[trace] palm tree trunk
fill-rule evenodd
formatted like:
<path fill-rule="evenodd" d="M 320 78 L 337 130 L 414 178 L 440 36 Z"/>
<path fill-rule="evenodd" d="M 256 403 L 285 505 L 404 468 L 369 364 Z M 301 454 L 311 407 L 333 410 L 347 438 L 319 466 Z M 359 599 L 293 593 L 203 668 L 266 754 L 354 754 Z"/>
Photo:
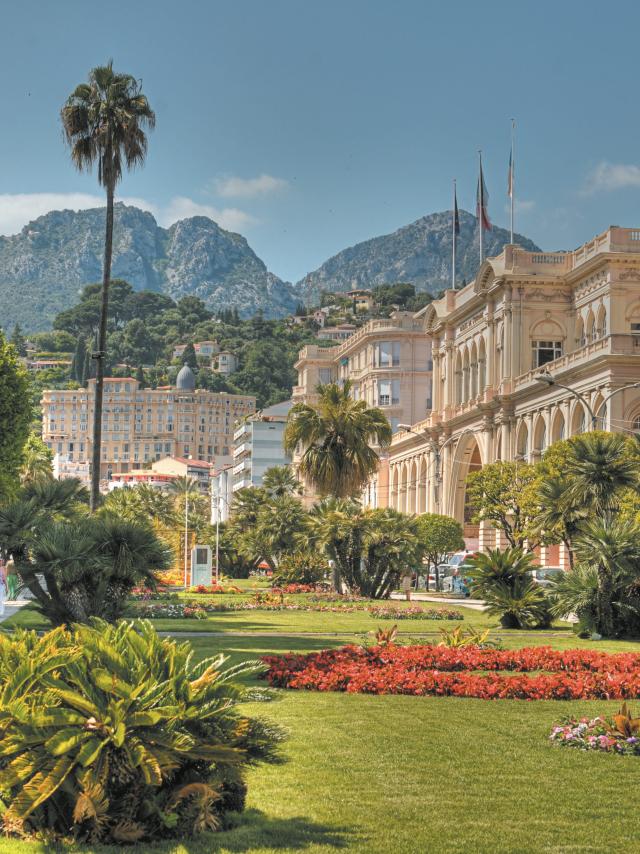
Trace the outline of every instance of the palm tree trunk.
<path fill-rule="evenodd" d="M 90 501 L 90 506 L 92 513 L 97 509 L 100 497 L 100 480 L 103 400 L 106 347 L 109 289 L 111 275 L 114 209 L 114 185 L 110 182 L 107 187 L 107 199 L 106 224 L 100 323 L 98 337 L 96 359 L 96 377 L 94 411 Z"/>

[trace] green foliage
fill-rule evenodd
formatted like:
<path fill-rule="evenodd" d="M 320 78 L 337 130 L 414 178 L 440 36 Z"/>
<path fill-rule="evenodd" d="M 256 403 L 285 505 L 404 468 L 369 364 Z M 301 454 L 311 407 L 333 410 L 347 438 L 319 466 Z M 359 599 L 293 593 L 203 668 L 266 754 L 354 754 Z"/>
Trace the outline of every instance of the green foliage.
<path fill-rule="evenodd" d="M 198 373 L 198 364 L 195 349 L 193 343 L 188 343 L 183 352 L 181 360 L 182 365 L 187 365 L 194 373 Z"/>
<path fill-rule="evenodd" d="M 340 499 L 326 499 L 312 509 L 309 515 L 309 529 L 313 541 L 324 550 L 334 567 L 334 587 L 340 591 L 344 584 L 350 592 L 358 592 L 370 598 L 387 598 L 403 576 L 418 570 L 423 554 L 415 519 L 388 508 L 371 510 L 362 508 L 357 502 Z"/>
<path fill-rule="evenodd" d="M 168 568 L 172 562 L 170 550 L 145 520 L 132 521 L 105 511 L 91 517 L 86 514 L 86 490 L 75 480 L 58 481 L 40 477 L 24 485 L 15 501 L 0 506 L 0 548 L 14 555 L 17 571 L 22 583 L 34 596 L 37 609 L 54 625 L 85 622 L 94 615 L 113 620 L 122 614 L 127 594 L 136 585 L 155 586 L 156 572 Z"/>
<path fill-rule="evenodd" d="M 10 341 L 19 357 L 25 357 L 27 352 L 26 347 L 26 340 L 22 332 L 20 325 L 16 323 L 13 330 Z"/>
<path fill-rule="evenodd" d="M 502 551 L 494 550 L 478 554 L 469 561 L 470 567 L 466 573 L 471 579 L 471 593 L 485 601 L 489 613 L 500 617 L 501 624 L 506 628 L 522 628 L 549 624 L 549 608 L 545 594 L 542 588 L 534 582 L 530 573 L 535 567 L 533 554 L 524 552 L 518 548 L 510 548 Z"/>
<path fill-rule="evenodd" d="M 343 387 L 333 384 L 318 386 L 319 402 L 314 405 L 297 402 L 290 411 L 284 437 L 284 449 L 292 454 L 299 443 L 304 448 L 298 470 L 322 496 L 332 495 L 338 498 L 354 497 L 377 469 L 378 455 L 372 445 L 384 448 L 390 444 L 392 435 L 391 426 L 381 409 L 368 407 L 364 400 L 354 401 L 350 395 L 351 385 L 348 380 Z"/>
<path fill-rule="evenodd" d="M 470 473 L 467 478 L 467 500 L 473 511 L 473 517 L 476 522 L 487 521 L 504 533 L 511 547 L 516 548 L 523 548 L 526 541 L 532 548 L 537 541 L 540 532 L 536 523 L 539 510 L 537 491 L 540 480 L 540 474 L 535 466 L 525 464 L 499 461 L 485 466 L 480 470 Z"/>
<path fill-rule="evenodd" d="M 302 494 L 302 487 L 297 479 L 291 466 L 284 465 L 269 467 L 264 473 L 262 480 L 262 487 L 269 498 L 276 498 Z"/>
<path fill-rule="evenodd" d="M 23 448 L 22 457 L 21 478 L 23 482 L 32 481 L 39 477 L 49 478 L 53 476 L 53 455 L 38 433 L 32 432 L 29 436 Z"/>
<path fill-rule="evenodd" d="M 322 581 L 329 576 L 330 570 L 327 560 L 320 553 L 310 550 L 295 551 L 283 555 L 278 565 L 276 573 L 273 578 L 273 584 L 282 585 L 294 583 L 305 584 L 314 584 Z"/>
<path fill-rule="evenodd" d="M 444 556 L 465 548 L 462 525 L 454 519 L 445 515 L 426 513 L 417 517 L 416 521 L 417 527 L 417 534 L 429 564 L 434 567 L 436 580 L 436 590 L 440 590 L 439 577 L 439 567 Z"/>
<path fill-rule="evenodd" d="M 8 344 L 0 330 L 0 502 L 5 501 L 14 494 L 17 487 L 24 446 L 28 438 L 31 419 L 31 404 L 29 394 L 29 382 L 26 372 L 19 362 L 16 351 L 13 346 Z"/>
<path fill-rule="evenodd" d="M 140 843 L 163 838 L 183 838 L 224 826 L 227 811 L 244 807 L 245 769 L 257 760 L 272 760 L 281 734 L 272 727 L 238 715 L 235 707 L 243 700 L 260 698 L 233 682 L 241 673 L 257 669 L 256 664 L 225 668 L 223 655 L 194 664 L 190 644 L 159 638 L 149 624 L 112 626 L 99 621 L 90 626 L 75 626 L 72 632 L 57 629 L 40 638 L 33 632 L 0 637 L 0 757 L 0 788 L 5 809 L 3 819 L 6 831 L 26 835 L 45 832 L 52 839 L 67 839 L 70 833 L 78 842 Z"/>

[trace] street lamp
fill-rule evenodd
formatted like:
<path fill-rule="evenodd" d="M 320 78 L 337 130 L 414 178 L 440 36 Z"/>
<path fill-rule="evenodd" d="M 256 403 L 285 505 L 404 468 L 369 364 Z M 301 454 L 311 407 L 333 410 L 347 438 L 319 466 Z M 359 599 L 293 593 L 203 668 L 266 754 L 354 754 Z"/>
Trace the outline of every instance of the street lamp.
<path fill-rule="evenodd" d="M 215 509 L 216 515 L 216 535 L 215 558 L 215 573 L 216 585 L 219 585 L 219 533 L 220 511 L 220 500 L 229 508 L 229 504 L 226 498 L 224 498 L 220 492 L 219 486 L 217 487 L 214 494 L 216 503 Z"/>
<path fill-rule="evenodd" d="M 616 389 L 603 400 L 595 412 L 584 396 L 569 386 L 558 382 L 547 370 L 535 376 L 536 381 L 549 386 L 556 386 L 566 390 L 583 403 L 587 410 L 591 418 L 591 430 L 597 429 L 597 422 L 601 412 L 615 395 L 626 390 L 640 387 L 640 382 L 628 384 Z M 636 431 L 624 431 L 634 433 Z"/>

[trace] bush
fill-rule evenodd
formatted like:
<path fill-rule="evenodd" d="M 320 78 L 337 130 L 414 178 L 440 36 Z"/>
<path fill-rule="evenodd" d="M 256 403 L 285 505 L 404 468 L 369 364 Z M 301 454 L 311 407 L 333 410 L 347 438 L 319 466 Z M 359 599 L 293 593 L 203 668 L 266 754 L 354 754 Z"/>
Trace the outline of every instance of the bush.
<path fill-rule="evenodd" d="M 170 837 L 185 837 L 224 826 L 227 812 L 244 807 L 245 769 L 256 760 L 273 760 L 280 733 L 262 722 L 241 717 L 234 707 L 244 700 L 258 698 L 232 681 L 241 673 L 258 665 L 224 668 L 224 655 L 195 664 L 190 645 L 159 637 L 148 623 L 111 625 L 97 620 L 90 626 L 56 629 L 39 638 L 35 632 L 19 632 L 10 637 L 0 634 L 0 794 L 4 832 L 24 836 L 38 835 L 98 843 L 135 843 Z"/>
<path fill-rule="evenodd" d="M 273 579 L 274 586 L 282 587 L 293 584 L 306 585 L 314 585 L 324 580 L 330 573 L 329 567 L 326 561 L 321 555 L 311 552 L 298 552 L 284 555 L 281 559 Z"/>
<path fill-rule="evenodd" d="M 533 568 L 534 556 L 517 548 L 509 548 L 504 550 L 490 550 L 485 553 L 480 553 L 470 560 L 470 568 L 467 573 L 471 579 L 471 592 L 484 600 L 488 607 L 489 614 L 499 616 L 502 628 L 517 628 L 544 627 L 550 625 L 551 619 L 548 601 L 542 588 L 534 583 L 530 573 Z"/>

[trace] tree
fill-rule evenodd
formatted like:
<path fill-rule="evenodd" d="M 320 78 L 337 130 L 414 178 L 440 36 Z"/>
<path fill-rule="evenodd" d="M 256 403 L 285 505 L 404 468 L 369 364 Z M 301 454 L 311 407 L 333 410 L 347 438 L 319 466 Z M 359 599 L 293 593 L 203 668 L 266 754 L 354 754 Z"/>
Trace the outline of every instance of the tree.
<path fill-rule="evenodd" d="M 22 332 L 20 325 L 16 322 L 11 337 L 10 342 L 14 347 L 17 353 L 21 357 L 25 357 L 27 353 L 26 346 L 26 340 Z"/>
<path fill-rule="evenodd" d="M 141 85 L 133 76 L 114 73 L 111 61 L 108 65 L 94 68 L 89 72 L 89 81 L 76 87 L 61 110 L 61 116 L 65 137 L 70 148 L 73 163 L 80 170 L 90 170 L 97 161 L 98 167 L 98 183 L 106 189 L 107 205 L 101 305 L 98 338 L 96 380 L 90 497 L 91 509 L 95 511 L 99 501 L 101 446 L 102 407 L 109 295 L 112 255 L 115 187 L 122 177 L 124 167 L 131 168 L 144 163 L 147 147 L 147 140 L 144 129 L 155 127 L 155 115 L 141 89 Z"/>
<path fill-rule="evenodd" d="M 13 346 L 8 344 L 0 330 L 0 501 L 7 499 L 17 488 L 22 460 L 23 449 L 28 437 L 31 419 L 31 406 L 29 394 L 29 380 L 26 372 L 18 360 L 17 354 Z"/>
<path fill-rule="evenodd" d="M 638 461 L 630 457 L 627 452 L 628 440 L 623 435 L 615 433 L 593 432 L 577 436 L 571 445 L 571 453 L 567 461 L 565 475 L 570 481 L 569 494 L 574 506 L 590 510 L 599 516 L 609 519 L 619 509 L 621 493 L 626 489 L 637 491 L 640 483 L 638 475 Z"/>
<path fill-rule="evenodd" d="M 597 594 L 595 600 L 595 629 L 601 635 L 611 637 L 618 633 L 625 616 L 624 612 L 628 605 L 620 601 L 620 591 L 621 581 L 628 583 L 637 578 L 640 567 L 640 530 L 636 523 L 627 521 L 608 523 L 602 519 L 584 523 L 575 544 L 576 559 L 580 566 L 595 570 L 597 579 Z"/>
<path fill-rule="evenodd" d="M 182 365 L 187 365 L 195 374 L 198 370 L 198 365 L 197 358 L 194 346 L 192 343 L 188 343 L 183 352 L 181 360 Z"/>
<path fill-rule="evenodd" d="M 300 483 L 297 479 L 291 466 L 284 465 L 270 467 L 264 472 L 262 480 L 262 486 L 266 494 L 270 498 L 277 498 L 287 496 L 300 495 L 303 491 Z"/>
<path fill-rule="evenodd" d="M 22 456 L 21 479 L 23 483 L 31 481 L 39 477 L 49 478 L 53 477 L 53 455 L 38 433 L 32 432 L 29 436 L 24 446 Z"/>
<path fill-rule="evenodd" d="M 82 510 L 88 494 L 79 481 L 37 478 L 24 486 L 15 500 L 0 507 L 0 548 L 14 556 L 19 577 L 35 598 L 35 607 L 54 625 L 86 622 L 92 615 L 112 620 L 121 616 L 127 593 L 138 584 L 155 585 L 155 571 L 167 568 L 171 563 L 171 553 L 146 522 L 133 522 L 104 512 L 89 516 Z"/>
<path fill-rule="evenodd" d="M 299 444 L 304 448 L 298 470 L 322 496 L 331 495 L 341 498 L 354 497 L 377 469 L 378 454 L 371 445 L 376 444 L 383 449 L 389 446 L 392 436 L 391 426 L 381 409 L 368 407 L 365 401 L 353 399 L 350 395 L 351 384 L 348 380 L 341 389 L 336 383 L 318 386 L 319 402 L 313 405 L 297 402 L 290 411 L 284 435 L 285 450 L 292 454 Z"/>
<path fill-rule="evenodd" d="M 84 362 L 82 372 L 82 379 L 79 381 L 83 387 L 86 387 L 88 379 L 92 378 L 93 362 L 90 352 L 87 350 L 85 354 Z"/>
<path fill-rule="evenodd" d="M 558 539 L 565 545 L 569 559 L 570 569 L 574 568 L 573 542 L 579 530 L 580 522 L 586 517 L 586 511 L 584 507 L 577 507 L 572 498 L 570 488 L 570 482 L 567 478 L 559 476 L 545 478 L 540 481 L 538 488 L 538 500 L 540 508 L 537 523 L 540 533 L 540 537 L 548 543 Z"/>
<path fill-rule="evenodd" d="M 312 540 L 324 549 L 334 568 L 334 587 L 340 592 L 345 585 L 350 592 L 358 592 L 370 598 L 387 598 L 402 576 L 416 572 L 420 564 L 423 553 L 418 534 L 416 520 L 389 508 L 370 510 L 363 510 L 357 502 L 330 498 L 313 507 L 309 517 L 309 524 Z"/>
<path fill-rule="evenodd" d="M 140 388 L 142 389 L 146 387 L 146 382 L 145 378 L 144 371 L 140 364 L 137 369 L 135 378 L 138 383 Z"/>
<path fill-rule="evenodd" d="M 520 463 L 496 462 L 485 466 L 480 470 L 469 474 L 467 478 L 467 500 L 474 513 L 474 522 L 488 521 L 503 532 L 512 548 L 522 548 L 527 544 L 530 549 L 536 544 L 538 533 L 536 521 L 539 510 L 537 491 L 540 476 L 535 466 Z"/>
<path fill-rule="evenodd" d="M 434 569 L 436 590 L 440 590 L 439 566 L 445 556 L 453 552 L 464 549 L 463 529 L 461 524 L 454 519 L 445 515 L 427 513 L 418 516 L 416 520 L 417 528 L 417 535 L 428 562 Z"/>
<path fill-rule="evenodd" d="M 85 362 L 87 353 L 86 348 L 86 344 L 83 338 L 79 336 L 76 346 L 71 367 L 71 374 L 81 386 L 84 379 Z"/>
<path fill-rule="evenodd" d="M 263 502 L 257 512 L 255 524 L 243 530 L 238 540 L 239 547 L 246 557 L 256 564 L 263 560 L 268 563 L 272 571 L 276 572 L 283 556 L 299 550 L 306 525 L 306 514 L 300 501 L 290 496 L 283 496 Z"/>

